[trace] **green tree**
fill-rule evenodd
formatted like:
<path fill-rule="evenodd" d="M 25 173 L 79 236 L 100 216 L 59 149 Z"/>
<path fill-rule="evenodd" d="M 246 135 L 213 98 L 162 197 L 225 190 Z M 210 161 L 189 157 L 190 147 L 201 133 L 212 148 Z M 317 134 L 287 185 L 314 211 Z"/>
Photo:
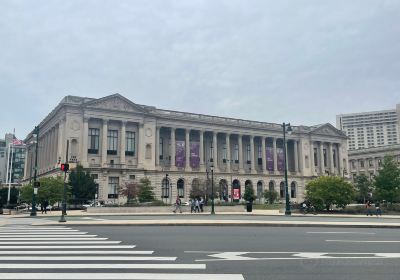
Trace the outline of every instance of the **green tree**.
<path fill-rule="evenodd" d="M 257 197 L 254 194 L 254 190 L 251 184 L 247 184 L 246 186 L 245 184 L 245 191 L 243 197 L 246 201 L 251 201 L 251 202 Z"/>
<path fill-rule="evenodd" d="M 31 184 L 29 184 L 22 187 L 21 186 L 20 193 L 20 202 L 22 202 L 30 204 L 32 201 L 33 188 Z"/>
<path fill-rule="evenodd" d="M 322 176 L 310 181 L 306 187 L 306 199 L 310 201 L 316 208 L 320 210 L 325 208 L 328 212 L 332 205 L 336 205 L 337 207 L 344 208 L 347 204 L 351 203 L 354 198 L 355 194 L 354 190 L 352 185 L 344 180 L 344 178 L 336 176 Z"/>
<path fill-rule="evenodd" d="M 264 193 L 264 198 L 270 203 L 268 204 L 273 204 L 276 200 L 278 197 L 278 192 L 274 190 L 265 190 Z"/>
<path fill-rule="evenodd" d="M 149 179 L 147 178 L 144 178 L 140 179 L 138 194 L 139 203 L 140 202 L 150 202 L 155 200 L 155 195 L 153 191 L 153 188 Z"/>
<path fill-rule="evenodd" d="M 378 176 L 375 176 L 374 184 L 375 188 L 374 197 L 378 200 L 385 200 L 391 204 L 395 202 L 399 201 L 400 195 L 400 171 L 399 164 L 395 160 L 393 156 L 385 156 L 382 167 L 379 171 Z"/>
<path fill-rule="evenodd" d="M 138 194 L 139 188 L 138 184 L 135 182 L 127 182 L 124 187 L 123 187 L 119 190 L 119 194 L 122 196 L 127 197 L 127 204 L 133 203 L 132 202 L 132 200 L 134 200 Z"/>
<path fill-rule="evenodd" d="M 49 205 L 53 205 L 57 202 L 61 202 L 63 198 L 63 189 L 64 185 L 62 176 L 58 176 L 56 177 L 50 177 L 42 178 L 39 180 L 40 184 L 40 186 L 38 190 L 37 201 L 39 203 L 41 203 L 45 201 L 48 201 Z"/>
<path fill-rule="evenodd" d="M 84 168 L 79 164 L 75 169 L 73 169 L 69 175 L 69 184 L 72 189 L 72 195 L 74 203 L 81 203 L 79 204 L 85 203 L 90 200 L 94 199 L 96 192 L 97 185 L 92 177 L 91 177 L 89 172 L 84 170 Z"/>
<path fill-rule="evenodd" d="M 10 190 L 10 208 L 11 206 L 13 207 L 17 204 L 18 200 L 19 190 L 13 186 Z M 5 206 L 7 205 L 8 191 L 8 187 L 0 189 L 0 208 Z"/>
<path fill-rule="evenodd" d="M 357 192 L 358 200 L 360 202 L 366 203 L 366 200 L 369 196 L 373 189 L 372 187 L 373 187 L 372 183 L 369 179 L 365 174 L 360 174 L 356 179 L 355 188 Z"/>

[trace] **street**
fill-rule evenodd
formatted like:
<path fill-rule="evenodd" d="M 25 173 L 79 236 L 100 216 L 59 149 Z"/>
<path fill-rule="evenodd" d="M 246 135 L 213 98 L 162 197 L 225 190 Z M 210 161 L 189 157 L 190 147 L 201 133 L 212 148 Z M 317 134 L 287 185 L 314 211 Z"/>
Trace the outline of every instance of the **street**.
<path fill-rule="evenodd" d="M 32 219 L 13 219 L 13 223 L 0 227 L 0 279 L 7 279 L 244 279 L 344 279 L 398 279 L 400 254 L 400 241 L 397 229 L 362 228 L 290 227 L 168 226 L 103 226 L 99 225 L 83 226 L 31 226 Z"/>

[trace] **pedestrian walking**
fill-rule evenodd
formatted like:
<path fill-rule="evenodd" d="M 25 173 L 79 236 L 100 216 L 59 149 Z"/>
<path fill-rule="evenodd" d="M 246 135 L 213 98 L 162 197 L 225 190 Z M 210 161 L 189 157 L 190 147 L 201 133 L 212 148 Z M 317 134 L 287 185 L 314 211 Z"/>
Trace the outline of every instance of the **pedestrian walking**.
<path fill-rule="evenodd" d="M 190 200 L 191 213 L 195 212 L 195 200 L 193 199 Z"/>
<path fill-rule="evenodd" d="M 196 197 L 195 202 L 195 212 L 199 213 L 200 211 L 200 203 L 198 199 Z"/>
<path fill-rule="evenodd" d="M 175 214 L 178 209 L 179 209 L 180 213 L 182 213 L 181 204 L 182 203 L 180 198 L 179 197 L 178 195 L 175 202 L 175 209 L 173 211 Z"/>
<path fill-rule="evenodd" d="M 375 203 L 376 213 L 377 218 L 379 214 L 379 216 L 382 216 L 382 211 L 381 210 L 380 203 L 378 202 Z"/>
<path fill-rule="evenodd" d="M 200 210 L 202 213 L 204 211 L 203 207 L 204 207 L 205 202 L 203 198 L 204 197 L 201 197 L 199 202 Z"/>
<path fill-rule="evenodd" d="M 372 216 L 373 215 L 371 210 L 372 206 L 370 201 L 367 201 L 365 205 L 367 213 L 367 216 L 371 215 L 369 216 Z"/>
<path fill-rule="evenodd" d="M 306 214 L 307 209 L 307 205 L 304 201 L 301 206 L 301 210 L 304 215 Z"/>

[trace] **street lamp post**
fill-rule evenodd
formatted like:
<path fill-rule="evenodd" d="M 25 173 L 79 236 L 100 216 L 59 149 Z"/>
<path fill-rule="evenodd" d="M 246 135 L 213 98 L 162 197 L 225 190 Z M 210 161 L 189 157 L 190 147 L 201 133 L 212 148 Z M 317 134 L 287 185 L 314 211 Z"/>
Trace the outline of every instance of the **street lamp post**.
<path fill-rule="evenodd" d="M 214 188 L 213 173 L 213 165 L 211 165 L 211 184 L 212 188 L 211 192 L 212 190 L 211 198 L 212 202 L 211 207 L 211 214 L 214 215 L 215 215 L 215 211 L 214 198 Z"/>
<path fill-rule="evenodd" d="M 35 155 L 35 161 L 34 174 L 34 178 L 32 198 L 32 207 L 31 211 L 30 216 L 35 216 L 37 215 L 36 206 L 36 194 L 38 185 L 37 178 L 37 170 L 38 154 L 38 150 L 39 132 L 39 126 L 35 126 L 34 133 L 36 136 Z"/>
<path fill-rule="evenodd" d="M 287 168 L 287 156 L 286 137 L 286 133 L 291 134 L 292 130 L 292 129 L 289 122 L 288 124 L 283 123 L 283 135 L 284 155 L 284 166 L 285 186 L 285 192 L 286 204 L 285 215 L 291 215 L 290 203 L 289 196 L 288 187 Z"/>

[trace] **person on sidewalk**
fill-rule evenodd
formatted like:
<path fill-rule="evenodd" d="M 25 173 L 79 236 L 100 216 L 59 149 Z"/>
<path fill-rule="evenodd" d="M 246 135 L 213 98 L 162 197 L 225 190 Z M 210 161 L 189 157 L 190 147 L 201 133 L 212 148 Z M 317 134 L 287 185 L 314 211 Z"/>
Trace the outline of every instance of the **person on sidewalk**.
<path fill-rule="evenodd" d="M 375 203 L 376 213 L 377 218 L 379 214 L 379 216 L 382 216 L 381 208 L 380 207 L 380 203 L 378 202 Z"/>
<path fill-rule="evenodd" d="M 190 199 L 189 203 L 190 201 L 191 213 L 195 212 L 195 200 L 194 199 Z"/>
<path fill-rule="evenodd" d="M 204 211 L 204 207 L 203 209 L 205 202 L 203 198 L 204 197 L 201 197 L 199 203 L 201 213 L 202 212 Z"/>
<path fill-rule="evenodd" d="M 195 214 L 196 212 L 199 213 L 200 211 L 200 204 L 199 199 L 196 198 L 195 201 Z"/>
<path fill-rule="evenodd" d="M 175 214 L 178 209 L 179 209 L 180 213 L 182 213 L 181 204 L 182 203 L 180 198 L 178 197 L 180 196 L 177 196 L 175 204 L 175 210 L 172 211 L 174 212 Z"/>
<path fill-rule="evenodd" d="M 373 216 L 371 209 L 372 207 L 371 202 L 368 200 L 365 205 L 367 212 L 367 216 Z"/>

